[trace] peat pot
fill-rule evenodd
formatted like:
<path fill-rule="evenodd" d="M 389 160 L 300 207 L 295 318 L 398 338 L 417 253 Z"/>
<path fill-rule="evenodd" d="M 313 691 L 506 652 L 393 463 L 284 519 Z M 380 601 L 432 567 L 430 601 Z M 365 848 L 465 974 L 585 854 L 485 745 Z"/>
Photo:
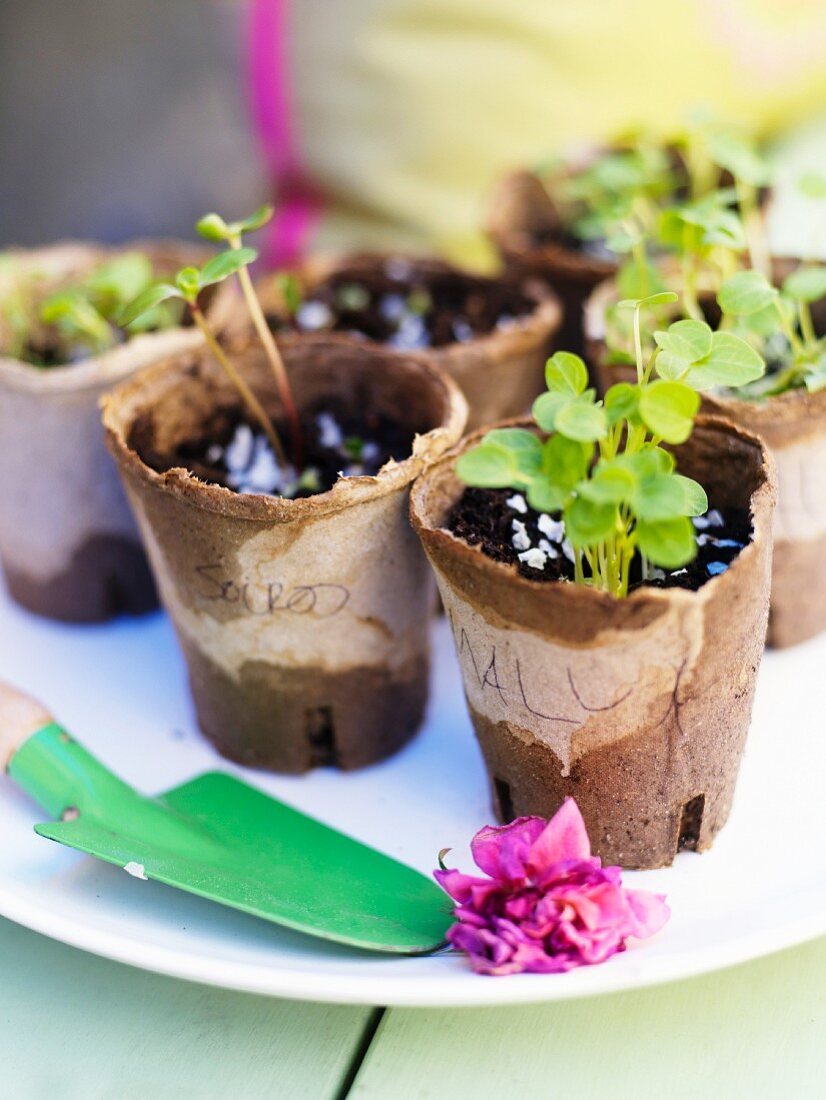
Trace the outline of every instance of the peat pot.
<path fill-rule="evenodd" d="M 455 640 L 471 717 L 488 769 L 495 811 L 502 821 L 522 815 L 552 816 L 567 795 L 575 797 L 582 811 L 596 852 L 606 862 L 636 869 L 670 864 L 680 848 L 707 849 L 728 817 L 751 714 L 756 675 L 762 653 L 768 608 L 774 480 L 771 462 L 759 440 L 721 420 L 700 417 L 691 440 L 677 449 L 679 470 L 701 481 L 716 506 L 751 508 L 754 536 L 727 570 L 695 591 L 640 586 L 623 600 L 568 582 L 537 582 L 522 578 L 512 566 L 495 561 L 450 533 L 443 525 L 464 488 L 453 471 L 458 453 L 480 439 L 479 434 L 439 461 L 413 488 L 411 517 L 434 569 Z"/>
<path fill-rule="evenodd" d="M 504 314 L 515 301 L 528 305 L 526 311 L 499 327 L 473 337 L 419 349 L 415 352 L 450 375 L 458 384 L 469 404 L 468 430 L 527 412 L 535 398 L 544 390 L 544 368 L 563 314 L 557 297 L 539 280 L 486 277 L 470 273 L 439 260 L 396 255 L 361 254 L 339 257 L 318 257 L 307 261 L 298 274 L 306 296 L 323 287 L 332 288 L 357 284 L 373 292 L 394 294 L 413 283 L 428 288 L 437 301 L 441 294 L 453 299 L 466 294 L 481 310 L 486 302 L 499 304 Z M 265 309 L 269 316 L 277 316 L 278 289 L 275 281 L 265 280 L 258 287 Z M 315 336 L 307 332 L 297 338 L 348 341 L 365 338 L 342 332 Z"/>
<path fill-rule="evenodd" d="M 414 478 L 461 436 L 467 406 L 454 383 L 423 360 L 353 346 L 317 343 L 285 347 L 284 355 L 300 414 L 330 402 L 345 414 L 367 409 L 393 418 L 415 435 L 409 456 L 386 464 L 376 476 L 340 478 L 331 490 L 295 500 L 238 492 L 200 480 L 180 466 L 159 473 L 144 459 L 175 453 L 182 444 L 214 439 L 216 417 L 239 415 L 237 394 L 206 354 L 184 355 L 154 367 L 117 389 L 103 404 L 106 431 L 146 545 L 163 604 L 171 616 L 187 662 L 193 698 L 201 730 L 223 755 L 244 764 L 295 774 L 322 763 L 349 769 L 373 763 L 400 748 L 420 725 L 428 694 L 428 623 L 434 601 L 427 564 L 407 519 L 409 488 Z M 257 343 L 235 354 L 238 367 L 277 421 L 280 414 L 272 375 Z"/>
<path fill-rule="evenodd" d="M 181 327 L 138 335 L 105 353 L 71 365 L 40 368 L 2 355 L 5 338 L 0 324 L 0 542 L 0 557 L 10 595 L 24 607 L 52 618 L 79 622 L 104 620 L 120 612 L 139 614 L 157 606 L 155 590 L 134 522 L 103 441 L 98 400 L 112 386 L 155 360 L 202 344 L 202 337 L 194 327 Z M 205 257 L 202 249 L 177 242 L 137 242 L 115 249 L 83 243 L 67 243 L 41 249 L 13 253 L 16 266 L 41 275 L 44 292 L 84 274 L 122 251 L 144 251 L 161 276 Z M 228 289 L 215 295 L 208 311 L 213 325 L 219 326 L 230 296 Z M 11 291 L 4 275 L 0 298 Z"/>

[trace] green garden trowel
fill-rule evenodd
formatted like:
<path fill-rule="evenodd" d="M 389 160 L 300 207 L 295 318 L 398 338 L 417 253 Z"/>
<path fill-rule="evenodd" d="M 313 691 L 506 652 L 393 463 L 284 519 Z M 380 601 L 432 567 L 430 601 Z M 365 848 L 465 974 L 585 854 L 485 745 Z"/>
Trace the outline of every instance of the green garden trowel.
<path fill-rule="evenodd" d="M 144 797 L 113 774 L 62 729 L 40 703 L 0 682 L 0 767 L 57 821 L 35 826 L 36 833 L 121 867 L 136 877 L 153 879 L 316 937 L 374 951 L 416 955 L 441 947 L 451 918 L 449 900 L 434 882 L 413 869 L 273 799 L 227 774 L 209 772 L 156 797 Z"/>

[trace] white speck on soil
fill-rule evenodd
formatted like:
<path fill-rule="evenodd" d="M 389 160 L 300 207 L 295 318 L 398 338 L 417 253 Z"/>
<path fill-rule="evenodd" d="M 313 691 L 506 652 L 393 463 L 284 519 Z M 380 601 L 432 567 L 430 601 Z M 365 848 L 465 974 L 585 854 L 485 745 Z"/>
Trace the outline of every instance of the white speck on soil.
<path fill-rule="evenodd" d="M 319 441 L 323 447 L 334 448 L 340 447 L 343 442 L 343 434 L 340 427 L 333 416 L 327 412 L 321 412 L 316 418 L 316 422 L 319 429 Z"/>
<path fill-rule="evenodd" d="M 527 511 L 527 504 L 525 498 L 522 494 L 515 494 L 507 499 L 506 503 L 512 510 L 524 515 Z"/>
<path fill-rule="evenodd" d="M 532 548 L 518 554 L 519 560 L 530 567 L 539 570 L 544 569 L 547 558 L 546 552 L 538 548 Z"/>
<path fill-rule="evenodd" d="M 537 525 L 540 530 L 550 541 L 562 544 L 565 534 L 565 526 L 563 521 L 557 521 L 547 514 L 543 512 L 538 518 Z"/>
<path fill-rule="evenodd" d="M 327 327 L 334 321 L 332 310 L 323 302 L 310 300 L 301 304 L 296 313 L 296 322 L 299 328 L 305 331 L 318 331 Z"/>
<path fill-rule="evenodd" d="M 513 533 L 511 542 L 513 547 L 518 551 L 527 551 L 531 546 L 531 539 L 527 532 L 526 525 L 518 519 L 512 519 L 512 526 Z"/>

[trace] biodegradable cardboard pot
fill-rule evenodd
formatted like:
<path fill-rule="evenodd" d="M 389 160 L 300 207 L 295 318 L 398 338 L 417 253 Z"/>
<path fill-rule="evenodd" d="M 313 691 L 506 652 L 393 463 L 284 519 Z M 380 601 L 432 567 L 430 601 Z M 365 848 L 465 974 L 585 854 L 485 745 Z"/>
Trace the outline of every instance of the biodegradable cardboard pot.
<path fill-rule="evenodd" d="M 211 439 L 217 415 L 238 410 L 237 394 L 206 355 L 185 355 L 153 368 L 116 390 L 104 403 L 105 429 L 146 544 L 163 603 L 172 618 L 185 655 L 200 727 L 221 753 L 244 764 L 297 774 L 321 763 L 350 769 L 378 761 L 403 745 L 420 725 L 428 693 L 428 624 L 434 596 L 429 569 L 406 516 L 410 484 L 426 465 L 459 440 L 467 410 L 457 386 L 424 360 L 344 344 L 312 342 L 283 348 L 300 412 L 331 400 L 343 414 L 368 408 L 391 417 L 417 433 L 409 458 L 385 465 L 377 475 L 340 479 L 331 490 L 297 501 L 240 493 L 198 480 L 183 467 L 158 473 L 142 459 L 173 453 L 180 443 Z M 235 353 L 239 368 L 276 418 L 279 412 L 272 375 L 257 343 Z"/>
<path fill-rule="evenodd" d="M 752 509 L 753 538 L 726 572 L 696 591 L 641 587 L 622 600 L 569 582 L 532 582 L 452 535 L 443 525 L 464 488 L 454 471 L 457 454 L 479 440 L 479 434 L 445 457 L 417 482 L 411 496 L 411 518 L 429 557 L 452 626 L 470 712 L 490 776 L 495 810 L 502 821 L 521 815 L 552 816 L 567 795 L 577 798 L 596 852 L 607 862 L 635 868 L 669 865 L 680 848 L 706 849 L 727 819 L 750 718 L 756 674 L 762 652 L 768 608 L 774 475 L 761 441 L 721 420 L 701 417 L 691 440 L 677 450 L 680 470 L 704 483 L 713 503 Z"/>
<path fill-rule="evenodd" d="M 101 393 L 154 360 L 203 343 L 196 329 L 184 327 L 140 335 L 104 354 L 76 364 L 41 369 L 2 355 L 5 338 L 0 321 L 0 555 L 9 592 L 21 605 L 46 616 L 69 621 L 100 621 L 120 612 L 142 613 L 156 606 L 156 595 L 134 523 L 120 487 L 114 465 L 104 447 L 98 405 Z M 203 258 L 203 250 L 180 242 L 137 242 L 115 249 L 73 242 L 13 254 L 20 268 L 40 274 L 43 294 L 123 251 L 147 252 L 160 275 Z M 226 315 L 231 291 L 215 295 L 209 311 L 215 325 Z M 10 276 L 5 275 L 0 294 L 8 293 Z"/>
<path fill-rule="evenodd" d="M 549 283 L 562 301 L 564 318 L 557 340 L 558 346 L 581 354 L 583 347 L 582 314 L 584 303 L 595 286 L 616 274 L 619 263 L 589 255 L 567 244 L 560 214 L 540 179 L 533 173 L 521 171 L 507 176 L 495 191 L 488 214 L 487 231 L 497 250 L 507 271 L 516 276 L 541 278 Z"/>
<path fill-rule="evenodd" d="M 774 517 L 774 542 L 771 601 L 767 642 L 780 649 L 808 639 L 826 629 L 826 390 L 811 394 L 803 389 L 796 389 L 759 402 L 703 394 L 703 410 L 720 415 L 764 439 L 777 467 L 777 506 Z M 614 382 L 635 380 L 634 368 L 607 364 L 605 341 L 605 309 L 616 293 L 612 280 L 595 289 L 585 309 L 586 342 L 592 374 L 601 395 Z M 776 281 L 780 281 L 798 262 L 785 258 L 774 260 Z M 823 306 L 813 313 L 818 332 L 826 329 Z"/>
<path fill-rule="evenodd" d="M 513 416 L 523 415 L 544 387 L 544 368 L 563 315 L 558 298 L 539 280 L 505 280 L 534 303 L 531 311 L 507 326 L 467 341 L 420 349 L 416 353 L 447 372 L 459 385 L 469 404 L 468 431 Z M 306 294 L 330 278 L 344 274 L 368 287 L 392 292 L 400 286 L 388 272 L 388 267 L 404 265 L 414 278 L 431 285 L 453 278 L 465 282 L 484 295 L 501 281 L 471 273 L 434 259 L 376 254 L 359 254 L 351 256 L 316 258 L 307 262 L 298 273 Z M 258 287 L 266 312 L 276 314 L 279 298 L 274 281 L 265 280 Z M 350 341 L 354 338 L 343 333 L 317 336 L 302 334 L 299 339 L 337 339 Z"/>

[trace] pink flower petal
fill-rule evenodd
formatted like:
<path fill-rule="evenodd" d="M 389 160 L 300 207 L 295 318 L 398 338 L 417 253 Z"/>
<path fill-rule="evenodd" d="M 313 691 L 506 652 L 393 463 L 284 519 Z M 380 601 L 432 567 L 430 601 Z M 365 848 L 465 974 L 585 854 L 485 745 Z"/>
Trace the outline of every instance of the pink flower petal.
<path fill-rule="evenodd" d="M 532 845 L 545 828 L 544 819 L 537 817 L 521 817 L 502 827 L 486 826 L 475 835 L 471 843 L 471 852 L 478 867 L 493 878 L 506 881 L 524 880 L 526 863 Z"/>
<path fill-rule="evenodd" d="M 582 816 L 574 799 L 566 798 L 560 808 L 535 840 L 531 847 L 528 860 L 530 871 L 538 877 L 542 877 L 557 863 L 569 860 L 588 860 L 591 855 L 590 843 Z"/>

